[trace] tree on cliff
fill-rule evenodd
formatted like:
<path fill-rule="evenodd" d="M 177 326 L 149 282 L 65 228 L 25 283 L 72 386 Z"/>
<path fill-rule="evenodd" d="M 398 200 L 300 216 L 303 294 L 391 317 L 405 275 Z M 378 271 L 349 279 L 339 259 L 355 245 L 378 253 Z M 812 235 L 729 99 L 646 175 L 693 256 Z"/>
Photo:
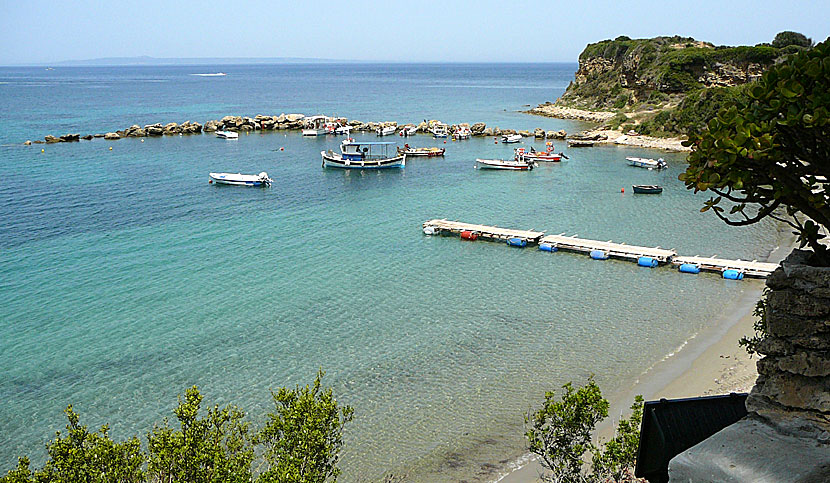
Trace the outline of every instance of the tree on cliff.
<path fill-rule="evenodd" d="M 790 31 L 784 31 L 777 34 L 772 42 L 772 46 L 776 48 L 782 48 L 794 45 L 794 46 L 808 48 L 812 46 L 812 40 L 801 33 Z"/>
<path fill-rule="evenodd" d="M 342 432 L 344 425 L 352 420 L 354 411 L 350 406 L 339 406 L 331 388 L 322 389 L 321 381 L 325 373 L 320 369 L 312 386 L 298 387 L 293 390 L 282 388 L 272 394 L 276 412 L 269 414 L 269 421 L 257 436 L 257 442 L 265 445 L 265 459 L 270 467 L 259 476 L 258 482 L 286 482 L 307 483 L 329 481 L 335 481 L 340 472 L 337 465 L 342 447 Z"/>
<path fill-rule="evenodd" d="M 706 201 L 701 211 L 711 210 L 729 225 L 749 225 L 768 217 L 784 222 L 793 227 L 802 247 L 807 245 L 814 251 L 814 263 L 825 266 L 830 265 L 830 251 L 820 241 L 830 226 L 830 132 L 830 38 L 810 50 L 801 52 L 765 72 L 759 81 L 749 89 L 747 102 L 721 109 L 708 125 L 708 129 L 699 134 L 692 134 L 685 144 L 692 147 L 687 170 L 678 177 L 690 188 L 696 191 L 712 191 L 716 196 Z M 732 201 L 732 206 L 722 206 L 724 200 Z"/>

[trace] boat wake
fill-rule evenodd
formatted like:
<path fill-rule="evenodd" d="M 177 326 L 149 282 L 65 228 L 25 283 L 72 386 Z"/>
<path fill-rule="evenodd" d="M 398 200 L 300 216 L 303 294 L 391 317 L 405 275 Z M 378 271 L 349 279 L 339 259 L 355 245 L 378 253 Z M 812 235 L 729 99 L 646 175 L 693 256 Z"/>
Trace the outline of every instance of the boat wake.
<path fill-rule="evenodd" d="M 225 76 L 228 74 L 221 72 L 217 72 L 219 73 L 194 73 L 189 75 L 195 76 L 208 77 Z"/>

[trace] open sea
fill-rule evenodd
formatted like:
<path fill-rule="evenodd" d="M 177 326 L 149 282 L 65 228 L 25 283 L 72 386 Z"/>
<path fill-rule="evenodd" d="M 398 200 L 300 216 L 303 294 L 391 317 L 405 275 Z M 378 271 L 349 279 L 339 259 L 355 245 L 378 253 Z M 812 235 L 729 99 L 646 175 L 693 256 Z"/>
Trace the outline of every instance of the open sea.
<path fill-rule="evenodd" d="M 66 425 L 62 410 L 71 403 L 91 428 L 109 422 L 114 437 L 144 436 L 176 406 L 176 396 L 195 383 L 203 390 L 206 405 L 234 403 L 245 409 L 256 427 L 272 405 L 269 389 L 309 383 L 321 366 L 339 401 L 355 407 L 355 421 L 346 427 L 343 482 L 376 481 L 391 473 L 416 481 L 490 481 L 523 452 L 522 415 L 550 390 L 593 373 L 607 395 L 621 390 L 708 325 L 746 290 L 746 285 L 711 274 L 687 275 L 665 267 L 647 270 L 627 261 L 596 261 L 582 255 L 423 235 L 421 223 L 441 218 L 678 249 L 680 253 L 762 260 L 777 243 L 777 229 L 769 223 L 733 229 L 699 208 L 708 196 L 689 192 L 678 179 L 685 155 L 614 146 L 574 149 L 557 144 L 571 159 L 523 173 L 473 170 L 476 157 L 511 157 L 514 145 L 494 144 L 492 137 L 446 143 L 446 158 L 410 158 L 404 170 L 359 171 L 321 170 L 320 151 L 337 147 L 342 137 L 302 138 L 299 132 L 242 133 L 236 142 L 203 135 L 23 146 L 23 141 L 53 134 L 107 132 L 137 124 L 210 120 L 223 116 L 292 113 L 337 115 L 367 121 L 483 122 L 500 128 L 582 130 L 586 125 L 517 112 L 559 97 L 572 79 L 577 64 L 300 64 L 199 66 L 0 68 L 0 427 L 0 472 L 5 473 L 23 454 L 42 464 L 45 442 Z M 206 182 L 209 171 L 267 172 L 276 182 L 268 189 L 212 186 Z M 628 167 L 625 156 L 665 157 L 671 168 L 660 172 Z M 660 196 L 632 195 L 631 184 L 661 184 Z M 414 146 L 443 146 L 443 141 L 420 135 L 405 141 Z M 545 142 L 527 139 L 519 146 L 543 148 Z M 195 76 L 222 71 L 226 76 Z"/>

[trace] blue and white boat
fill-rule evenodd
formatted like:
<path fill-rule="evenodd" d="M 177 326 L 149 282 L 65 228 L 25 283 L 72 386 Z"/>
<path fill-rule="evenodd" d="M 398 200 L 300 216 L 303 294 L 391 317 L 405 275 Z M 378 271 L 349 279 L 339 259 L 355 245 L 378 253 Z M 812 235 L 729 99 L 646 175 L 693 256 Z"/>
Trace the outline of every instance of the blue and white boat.
<path fill-rule="evenodd" d="M 217 173 L 211 172 L 209 175 L 209 184 L 219 184 L 245 186 L 250 186 L 254 187 L 270 185 L 273 180 L 269 178 L 267 172 L 262 172 L 257 175 L 251 175 L 236 173 Z"/>
<path fill-rule="evenodd" d="M 372 169 L 401 168 L 405 167 L 406 155 L 397 153 L 395 142 L 378 142 L 358 141 L 350 138 L 343 141 L 340 146 L 340 154 L 330 150 L 321 152 L 323 167 L 333 167 L 351 169 Z"/>

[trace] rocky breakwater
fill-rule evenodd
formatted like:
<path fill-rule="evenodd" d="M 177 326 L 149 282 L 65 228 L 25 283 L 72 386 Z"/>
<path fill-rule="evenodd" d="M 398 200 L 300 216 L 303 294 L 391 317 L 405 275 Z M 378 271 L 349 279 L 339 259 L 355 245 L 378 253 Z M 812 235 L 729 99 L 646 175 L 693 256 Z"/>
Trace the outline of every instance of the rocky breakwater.
<path fill-rule="evenodd" d="M 61 136 L 46 135 L 43 141 L 25 141 L 27 145 L 33 144 L 67 142 L 83 139 L 103 138 L 107 140 L 115 140 L 132 137 L 144 137 L 210 133 L 221 130 L 240 132 L 293 130 L 300 130 L 314 126 L 315 118 L 310 118 L 302 114 L 282 114 L 278 115 L 234 116 L 225 116 L 220 119 L 208 120 L 203 124 L 189 121 L 179 124 L 174 122 L 149 124 L 142 126 L 135 124 L 125 129 L 82 136 L 78 134 L 69 134 Z M 541 139 L 564 139 L 566 135 L 565 131 L 546 131 L 541 128 L 531 130 L 517 131 L 513 129 L 488 128 L 484 122 L 452 124 L 449 128 L 450 135 L 462 128 L 468 128 L 473 136 L 496 136 L 519 133 L 526 137 Z M 326 117 L 327 121 L 339 126 L 350 126 L 354 132 L 373 132 L 380 128 L 392 126 L 397 127 L 415 127 L 417 133 L 428 134 L 438 125 L 446 124 L 438 120 L 425 120 L 419 123 L 400 124 L 396 121 L 375 121 L 365 122 L 354 119 L 350 120 L 343 117 Z"/>
<path fill-rule="evenodd" d="M 810 264 L 808 251 L 794 250 L 768 278 L 767 285 L 769 291 L 763 311 L 763 336 L 756 348 L 764 357 L 757 362 L 759 376 L 746 402 L 748 416 L 674 458 L 669 465 L 669 477 L 678 481 L 830 481 L 830 267 L 817 267 Z"/>

